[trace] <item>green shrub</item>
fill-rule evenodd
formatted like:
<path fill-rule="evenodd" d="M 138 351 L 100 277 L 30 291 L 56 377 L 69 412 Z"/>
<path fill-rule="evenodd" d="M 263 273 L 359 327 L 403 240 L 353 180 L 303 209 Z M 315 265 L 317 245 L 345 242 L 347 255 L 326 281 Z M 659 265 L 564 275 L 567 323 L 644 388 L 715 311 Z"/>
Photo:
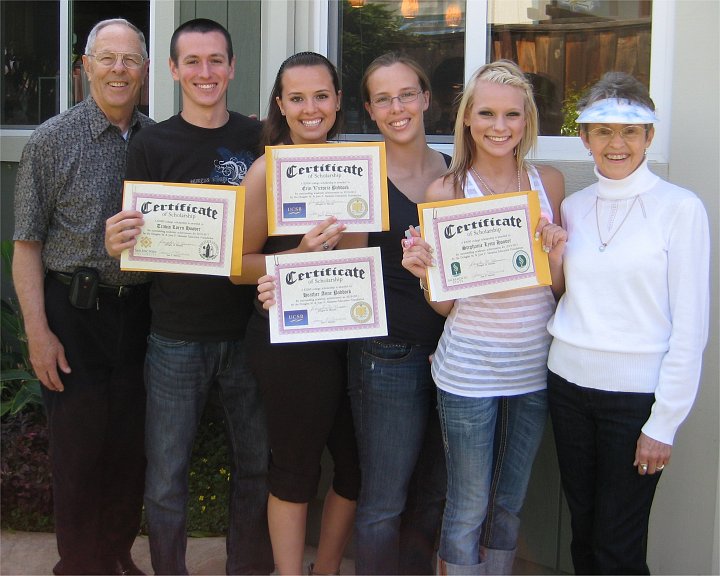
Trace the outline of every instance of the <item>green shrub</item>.
<path fill-rule="evenodd" d="M 225 534 L 227 529 L 230 481 L 230 457 L 225 432 L 222 412 L 217 403 L 211 400 L 208 404 L 198 430 L 190 464 L 188 520 L 187 527 L 188 533 L 193 536 L 220 535 Z"/>
<path fill-rule="evenodd" d="M 52 514 L 52 483 L 48 451 L 48 439 L 46 423 L 39 412 L 27 410 L 10 417 L 4 417 L 0 426 L 2 451 L 2 459 L 0 463 L 0 502 L 2 527 L 28 531 L 48 531 L 53 529 Z"/>

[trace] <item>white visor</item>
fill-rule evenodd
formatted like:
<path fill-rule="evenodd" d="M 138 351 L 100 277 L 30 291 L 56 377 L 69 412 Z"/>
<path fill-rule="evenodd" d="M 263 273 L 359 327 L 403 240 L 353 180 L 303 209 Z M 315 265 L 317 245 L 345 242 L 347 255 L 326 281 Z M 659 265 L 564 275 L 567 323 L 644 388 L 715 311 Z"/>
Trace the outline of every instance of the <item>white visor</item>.
<path fill-rule="evenodd" d="M 629 124 L 652 124 L 659 121 L 654 112 L 646 106 L 623 99 L 610 98 L 597 101 L 583 109 L 576 120 L 577 124 L 588 123 Z"/>

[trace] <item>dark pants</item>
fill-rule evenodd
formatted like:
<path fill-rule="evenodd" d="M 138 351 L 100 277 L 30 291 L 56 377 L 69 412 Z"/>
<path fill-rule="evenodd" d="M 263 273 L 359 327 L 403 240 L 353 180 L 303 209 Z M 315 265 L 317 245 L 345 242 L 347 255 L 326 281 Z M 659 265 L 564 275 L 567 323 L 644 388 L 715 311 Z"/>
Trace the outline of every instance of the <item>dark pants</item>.
<path fill-rule="evenodd" d="M 53 570 L 57 574 L 116 574 L 118 559 L 127 558 L 140 526 L 145 462 L 143 446 L 145 403 L 143 365 L 150 317 L 146 288 L 137 288 L 125 297 L 101 293 L 98 308 L 80 311 L 68 302 L 68 287 L 49 276 L 45 283 L 46 312 L 50 328 L 62 343 L 72 373 L 61 375 L 65 391 L 52 392 L 43 387 L 43 397 L 48 417 L 56 534 L 60 560 Z"/>
<path fill-rule="evenodd" d="M 269 490 L 272 495 L 287 502 L 304 503 L 312 501 L 316 496 L 321 473 L 321 457 L 326 445 L 334 462 L 333 489 L 339 495 L 350 500 L 356 500 L 359 492 L 360 474 L 358 455 L 349 398 L 347 394 L 347 347 L 345 341 L 309 342 L 282 344 L 270 344 L 268 320 L 255 313 L 248 324 L 246 342 L 249 365 L 259 384 L 266 410 L 268 432 L 271 454 L 269 472 Z"/>
<path fill-rule="evenodd" d="M 654 394 L 610 392 L 576 386 L 550 371 L 548 377 L 548 396 L 563 488 L 571 514 L 572 538 L 571 551 L 576 574 L 650 574 L 646 562 L 646 545 L 650 510 L 660 473 L 640 476 L 633 465 L 637 441 L 654 402 Z"/>

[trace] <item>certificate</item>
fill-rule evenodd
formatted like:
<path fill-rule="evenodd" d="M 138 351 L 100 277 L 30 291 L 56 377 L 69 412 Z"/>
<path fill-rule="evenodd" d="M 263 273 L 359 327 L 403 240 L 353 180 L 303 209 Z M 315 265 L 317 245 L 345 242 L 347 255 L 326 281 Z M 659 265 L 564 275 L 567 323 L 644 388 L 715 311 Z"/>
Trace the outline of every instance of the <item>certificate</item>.
<path fill-rule="evenodd" d="M 477 198 L 426 203 L 418 205 L 422 236 L 434 249 L 435 266 L 427 268 L 427 278 L 431 301 L 441 301 L 525 287 L 551 284 L 548 256 L 542 251 L 541 240 L 534 239 L 534 232 L 540 217 L 539 199 L 536 190 Z"/>
<path fill-rule="evenodd" d="M 244 187 L 235 186 L 125 181 L 123 195 L 123 209 L 132 209 L 142 212 L 145 223 L 134 247 L 124 251 L 121 256 L 121 269 L 131 271 L 155 271 L 224 276 L 241 275 L 244 207 Z"/>
<path fill-rule="evenodd" d="M 324 144 L 300 146 L 266 146 L 266 160 L 268 235 L 302 234 L 331 215 L 337 217 L 339 223 L 346 225 L 347 232 L 364 232 L 389 230 L 385 146 L 383 142 Z"/>
<path fill-rule="evenodd" d="M 387 335 L 387 328 L 380 248 L 369 248 L 295 254 L 279 254 L 266 257 L 267 273 L 275 277 L 275 304 L 269 309 L 270 337 L 272 343 L 346 339 Z"/>

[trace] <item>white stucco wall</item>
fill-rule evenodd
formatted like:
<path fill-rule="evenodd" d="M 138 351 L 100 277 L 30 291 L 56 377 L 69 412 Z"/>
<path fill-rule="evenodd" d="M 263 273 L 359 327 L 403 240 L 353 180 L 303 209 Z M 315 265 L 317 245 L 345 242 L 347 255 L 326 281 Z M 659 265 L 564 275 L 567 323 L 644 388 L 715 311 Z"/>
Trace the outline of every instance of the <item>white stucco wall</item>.
<path fill-rule="evenodd" d="M 720 3 L 715 0 L 681 0 L 677 3 L 675 24 L 670 159 L 668 177 L 672 182 L 695 191 L 704 202 L 711 222 L 712 258 L 711 327 L 710 339 L 705 353 L 701 388 L 693 410 L 677 435 L 671 461 L 659 486 L 651 518 L 649 545 L 649 563 L 651 572 L 659 574 L 720 574 L 718 563 L 719 444 L 720 414 L 719 380 L 718 243 L 718 223 L 720 187 L 720 90 L 720 46 L 717 32 L 720 21 Z M 654 36 L 652 41 L 662 41 Z"/>

